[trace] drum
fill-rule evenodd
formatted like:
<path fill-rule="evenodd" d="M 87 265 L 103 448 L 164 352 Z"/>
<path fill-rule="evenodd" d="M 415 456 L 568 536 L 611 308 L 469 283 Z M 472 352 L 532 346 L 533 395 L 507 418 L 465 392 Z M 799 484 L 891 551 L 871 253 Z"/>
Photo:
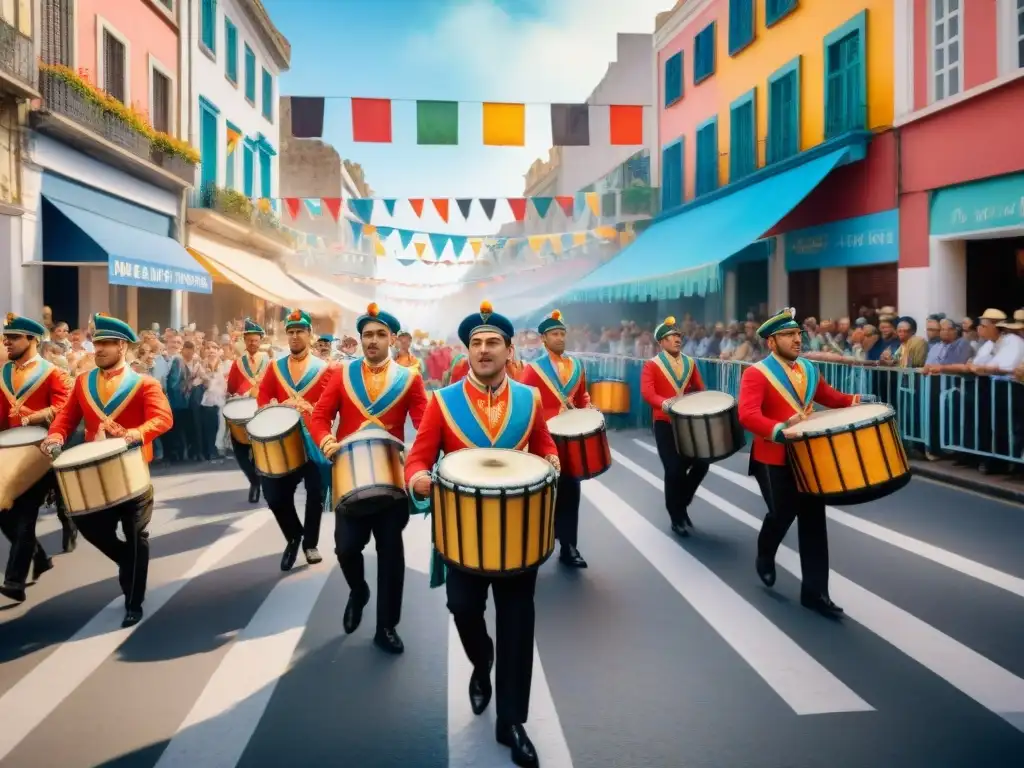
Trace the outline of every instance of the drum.
<path fill-rule="evenodd" d="M 682 457 L 713 462 L 720 461 L 731 456 L 745 445 L 745 434 L 739 423 L 737 401 L 728 393 L 716 391 L 702 391 L 681 396 L 669 409 L 677 449 Z"/>
<path fill-rule="evenodd" d="M 550 419 L 546 424 L 558 449 L 562 473 L 581 481 L 599 476 L 611 467 L 611 456 L 607 436 L 604 416 L 596 409 L 573 409 L 564 412 Z"/>
<path fill-rule="evenodd" d="M 589 388 L 589 394 L 593 405 L 601 412 L 607 414 L 628 414 L 630 410 L 630 392 L 628 384 L 624 381 L 608 379 L 592 383 Z"/>
<path fill-rule="evenodd" d="M 448 565 L 479 575 L 492 576 L 511 576 L 540 567 L 554 551 L 554 509 L 556 474 L 554 468 L 544 459 L 524 452 L 487 448 L 471 448 L 445 455 L 435 469 L 432 492 L 434 546 Z"/>
<path fill-rule="evenodd" d="M 140 447 L 129 448 L 123 439 L 111 438 L 79 445 L 62 452 L 53 464 L 58 487 L 69 515 L 84 515 L 104 510 L 140 497 L 145 494 L 151 484 L 149 466 Z"/>
<path fill-rule="evenodd" d="M 245 445 L 250 444 L 250 440 L 246 427 L 248 423 L 257 413 L 258 408 L 256 399 L 251 397 L 239 397 L 228 400 L 223 408 L 222 414 L 232 438 L 238 443 Z"/>
<path fill-rule="evenodd" d="M 267 407 L 257 412 L 246 426 L 253 455 L 254 464 L 259 474 L 271 478 L 284 477 L 301 468 L 308 459 L 303 441 L 301 416 L 297 410 L 287 406 L 276 405 Z"/>
<path fill-rule="evenodd" d="M 50 468 L 50 461 L 38 448 L 47 435 L 47 429 L 36 426 L 13 427 L 0 433 L 0 511 L 10 509 L 14 501 L 30 489 L 47 474 Z"/>
<path fill-rule="evenodd" d="M 849 505 L 873 501 L 893 493 L 906 485 L 911 477 L 909 463 L 897 428 L 895 411 L 887 404 L 874 403 L 816 412 L 794 427 L 795 437 L 787 439 L 787 449 L 800 491 L 819 497 L 833 504 Z"/>
<path fill-rule="evenodd" d="M 404 443 L 382 429 L 364 429 L 353 434 L 343 440 L 337 453 L 333 456 L 332 473 L 332 506 L 337 512 L 352 515 L 359 515 L 380 511 L 380 503 L 406 498 L 403 455 Z"/>

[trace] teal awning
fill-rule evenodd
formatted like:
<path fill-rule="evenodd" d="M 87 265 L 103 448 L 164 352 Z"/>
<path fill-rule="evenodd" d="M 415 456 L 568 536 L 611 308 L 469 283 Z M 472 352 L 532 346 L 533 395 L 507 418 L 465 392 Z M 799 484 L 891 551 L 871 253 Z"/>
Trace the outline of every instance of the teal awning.
<path fill-rule="evenodd" d="M 701 295 L 718 290 L 721 263 L 763 236 L 804 199 L 833 169 L 847 161 L 852 149 L 846 146 L 774 173 L 774 168 L 764 169 L 764 180 L 743 180 L 739 189 L 692 204 L 654 223 L 618 255 L 585 277 L 560 301 L 567 302 L 668 300 L 691 295 Z"/>

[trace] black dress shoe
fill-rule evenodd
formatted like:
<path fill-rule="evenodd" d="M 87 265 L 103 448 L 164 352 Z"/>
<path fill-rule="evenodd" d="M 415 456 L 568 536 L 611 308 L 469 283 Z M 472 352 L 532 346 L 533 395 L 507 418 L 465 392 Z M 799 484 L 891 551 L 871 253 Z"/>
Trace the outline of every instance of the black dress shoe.
<path fill-rule="evenodd" d="M 694 526 L 692 521 L 688 513 L 683 513 L 683 524 L 687 527 L 692 529 Z"/>
<path fill-rule="evenodd" d="M 130 609 L 126 610 L 125 617 L 121 625 L 122 628 L 129 628 L 138 624 L 143 619 L 143 612 L 141 608 L 139 609 Z"/>
<path fill-rule="evenodd" d="M 837 605 L 826 595 L 822 595 L 805 593 L 801 593 L 801 605 L 828 618 L 838 618 L 845 614 L 843 609 Z"/>
<path fill-rule="evenodd" d="M 766 557 L 758 556 L 755 562 L 755 567 L 758 575 L 763 583 L 770 588 L 775 585 L 777 576 L 774 560 Z"/>
<path fill-rule="evenodd" d="M 486 665 L 482 668 L 475 668 L 471 674 L 469 685 L 469 697 L 473 713 L 478 716 L 485 711 L 491 700 L 493 691 L 490 676 L 494 661 L 494 646 L 492 641 L 489 651 Z"/>
<path fill-rule="evenodd" d="M 321 563 L 323 558 L 316 547 L 309 547 L 304 549 L 304 555 L 308 564 L 313 565 Z"/>
<path fill-rule="evenodd" d="M 9 583 L 5 583 L 0 588 L 0 595 L 1 595 L 15 602 L 20 603 L 25 602 L 27 596 L 24 587 L 14 585 Z"/>
<path fill-rule="evenodd" d="M 33 581 L 38 581 L 40 576 L 54 567 L 52 559 L 48 557 L 36 558 L 33 563 L 32 574 Z"/>
<path fill-rule="evenodd" d="M 346 634 L 352 634 L 360 625 L 363 615 L 363 611 L 369 600 L 370 596 L 370 591 L 368 586 L 364 584 L 362 589 L 358 590 L 352 590 L 343 615 L 343 627 Z"/>
<path fill-rule="evenodd" d="M 587 568 L 588 565 L 586 561 L 581 555 L 575 546 L 564 546 L 561 550 L 559 560 L 564 565 L 575 568 Z"/>
<path fill-rule="evenodd" d="M 250 486 L 248 498 L 249 503 L 258 503 L 260 499 L 260 486 L 257 484 L 255 484 Z"/>
<path fill-rule="evenodd" d="M 395 629 L 378 629 L 375 634 L 373 642 L 382 650 L 390 654 L 397 655 L 404 653 L 404 644 Z"/>
<path fill-rule="evenodd" d="M 673 533 L 680 537 L 685 538 L 689 536 L 689 532 L 685 526 L 685 521 L 678 522 L 672 522 L 671 529 Z"/>
<path fill-rule="evenodd" d="M 301 543 L 301 539 L 294 539 L 287 544 L 281 559 L 281 570 L 286 572 L 291 570 L 295 563 Z"/>
<path fill-rule="evenodd" d="M 539 759 L 536 749 L 527 734 L 524 726 L 520 724 L 506 725 L 499 722 L 496 727 L 496 740 L 502 745 L 510 748 L 512 761 L 516 765 L 522 768 L 539 768 Z"/>

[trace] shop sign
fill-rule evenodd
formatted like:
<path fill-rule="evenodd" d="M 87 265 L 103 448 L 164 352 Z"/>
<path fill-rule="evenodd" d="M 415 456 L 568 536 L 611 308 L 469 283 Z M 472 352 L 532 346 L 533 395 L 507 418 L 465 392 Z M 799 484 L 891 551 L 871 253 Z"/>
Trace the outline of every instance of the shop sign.
<path fill-rule="evenodd" d="M 108 280 L 110 284 L 169 290 L 181 290 L 196 293 L 212 293 L 212 278 L 208 273 L 198 270 L 185 270 L 147 261 L 143 259 L 129 259 L 112 255 L 108 258 Z"/>
<path fill-rule="evenodd" d="M 897 262 L 899 254 L 898 209 L 843 220 L 784 234 L 786 271 L 796 271 L 861 266 Z"/>
<path fill-rule="evenodd" d="M 972 233 L 989 230 L 1024 226 L 1024 174 L 1015 174 L 937 190 L 932 197 L 930 215 L 930 233 L 934 236 L 967 235 Z"/>

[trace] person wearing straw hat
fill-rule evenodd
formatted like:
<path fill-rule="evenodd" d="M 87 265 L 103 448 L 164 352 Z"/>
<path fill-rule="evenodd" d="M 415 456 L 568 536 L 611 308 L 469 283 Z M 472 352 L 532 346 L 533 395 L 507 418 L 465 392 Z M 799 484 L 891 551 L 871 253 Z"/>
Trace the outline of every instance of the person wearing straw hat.
<path fill-rule="evenodd" d="M 76 379 L 72 394 L 64 408 L 58 412 L 41 447 L 44 453 L 54 457 L 84 420 L 86 442 L 120 437 L 131 446 L 140 446 L 146 462 L 153 461 L 153 441 L 170 430 L 173 420 L 170 404 L 158 380 L 138 374 L 125 363 L 129 346 L 140 343 L 137 334 L 126 322 L 98 313 L 94 318 L 93 340 L 96 368 Z M 151 485 L 143 496 L 102 511 L 79 516 L 76 521 L 81 535 L 119 566 L 119 582 L 125 597 L 125 616 L 121 627 L 132 627 L 142 620 L 150 557 L 148 528 L 153 512 L 153 490 Z M 119 523 L 125 538 L 122 542 L 116 534 Z"/>
<path fill-rule="evenodd" d="M 0 431 L 25 426 L 47 427 L 69 400 L 71 387 L 58 367 L 38 356 L 38 345 L 47 332 L 45 326 L 35 320 L 9 313 L 3 325 L 3 343 L 8 359 L 0 368 L 0 391 L 4 395 L 0 405 Z M 6 503 L 0 503 L 0 529 L 11 545 L 0 594 L 16 602 L 24 602 L 30 569 L 34 581 L 54 566 L 36 538 L 36 526 L 40 508 L 50 492 L 56 487 L 54 473 L 49 471 L 31 487 L 12 500 L 8 508 Z"/>
<path fill-rule="evenodd" d="M 836 391 L 822 378 L 814 365 L 800 356 L 802 347 L 801 328 L 795 320 L 795 310 L 790 308 L 778 312 L 759 327 L 757 333 L 766 343 L 771 354 L 763 360 L 747 368 L 743 373 L 738 402 L 738 416 L 743 428 L 754 435 L 750 456 L 749 474 L 755 476 L 768 509 L 758 539 L 758 552 L 755 565 L 758 575 L 766 586 L 773 587 L 776 580 L 775 558 L 778 548 L 793 522 L 797 520 L 802 574 L 801 605 L 828 617 L 839 617 L 844 611 L 830 599 L 828 588 L 829 565 L 825 505 L 819 498 L 798 492 L 793 471 L 788 464 L 784 443 L 790 428 L 807 418 L 815 402 L 828 408 L 842 408 L 876 399 L 871 396 L 849 395 Z"/>
<path fill-rule="evenodd" d="M 260 384 L 269 367 L 271 357 L 260 349 L 266 334 L 263 328 L 248 317 L 244 321 L 243 332 L 244 352 L 232 364 L 227 377 L 227 392 L 230 397 L 257 397 Z M 239 443 L 232 434 L 231 441 L 234 455 L 240 468 L 250 484 L 248 503 L 257 503 L 260 499 L 260 479 L 253 462 L 250 445 Z"/>
<path fill-rule="evenodd" d="M 645 362 L 641 372 L 641 396 L 652 409 L 655 442 L 664 472 L 664 495 L 673 533 L 681 537 L 689 536 L 688 528 L 694 527 L 687 510 L 710 467 L 710 462 L 683 457 L 678 451 L 669 414 L 671 408 L 678 398 L 688 393 L 705 391 L 705 387 L 695 360 L 682 353 L 682 335 L 675 318 L 669 316 L 655 330 L 655 339 L 662 349 L 657 356 Z"/>
<path fill-rule="evenodd" d="M 464 380 L 440 390 L 429 403 L 406 462 L 406 481 L 414 501 L 431 497 L 431 471 L 441 454 L 474 447 L 503 448 L 524 451 L 540 456 L 560 470 L 557 449 L 546 426 L 537 390 L 510 379 L 505 369 L 515 328 L 509 319 L 495 312 L 489 301 L 482 303 L 479 310 L 464 318 L 457 332 L 469 355 L 471 372 Z M 525 729 L 529 708 L 534 652 L 536 568 L 514 575 L 492 578 L 437 564 L 436 550 L 431 586 L 446 584 L 447 602 L 464 649 L 473 667 L 468 690 L 473 714 L 481 715 L 490 703 L 492 692 L 490 674 L 496 660 L 496 741 L 510 748 L 513 763 L 520 766 L 539 766 L 537 751 Z M 496 644 L 488 635 L 485 614 L 488 588 L 493 591 L 497 618 Z"/>

